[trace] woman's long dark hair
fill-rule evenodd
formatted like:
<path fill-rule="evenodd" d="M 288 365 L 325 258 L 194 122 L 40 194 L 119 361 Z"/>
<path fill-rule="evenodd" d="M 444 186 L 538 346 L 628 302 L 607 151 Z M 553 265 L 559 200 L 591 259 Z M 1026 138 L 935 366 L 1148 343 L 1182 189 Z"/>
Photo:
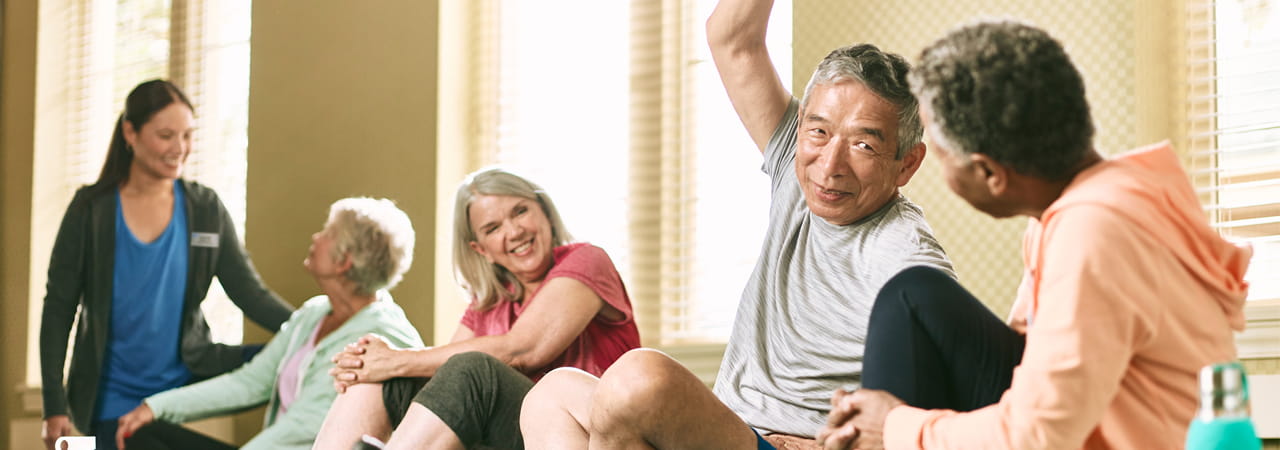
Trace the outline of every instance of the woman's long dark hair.
<path fill-rule="evenodd" d="M 128 121 L 136 132 L 140 132 L 143 125 L 150 121 L 157 112 L 175 102 L 181 102 L 194 111 L 191 103 L 186 96 L 177 86 L 166 80 L 157 79 L 144 82 L 135 87 L 127 96 L 125 109 L 117 120 L 106 158 L 98 179 L 90 188 L 96 191 L 112 190 L 127 181 L 134 154 L 124 137 L 123 122 Z"/>

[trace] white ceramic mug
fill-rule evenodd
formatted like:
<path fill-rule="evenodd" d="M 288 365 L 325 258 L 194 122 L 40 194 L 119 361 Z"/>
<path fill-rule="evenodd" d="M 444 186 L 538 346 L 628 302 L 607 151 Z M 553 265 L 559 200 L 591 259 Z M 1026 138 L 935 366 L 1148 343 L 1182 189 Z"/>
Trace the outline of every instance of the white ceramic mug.
<path fill-rule="evenodd" d="M 96 438 L 93 436 L 77 436 L 75 437 L 62 437 L 57 440 L 54 447 L 57 450 L 96 450 Z M 64 441 L 66 445 L 64 448 Z"/>

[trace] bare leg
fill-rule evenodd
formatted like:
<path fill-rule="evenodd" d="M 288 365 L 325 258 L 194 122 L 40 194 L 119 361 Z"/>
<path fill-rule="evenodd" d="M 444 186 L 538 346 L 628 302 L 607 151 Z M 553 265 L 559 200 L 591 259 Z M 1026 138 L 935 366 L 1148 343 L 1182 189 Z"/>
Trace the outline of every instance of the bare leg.
<path fill-rule="evenodd" d="M 604 373 L 593 396 L 589 423 L 585 426 L 590 433 L 590 449 L 641 448 L 727 448 L 748 449 L 756 447 L 756 438 L 751 428 L 726 406 L 692 373 L 666 354 L 654 350 L 640 349 L 627 352 Z"/>
<path fill-rule="evenodd" d="M 312 450 L 350 450 L 363 434 L 368 434 L 384 441 L 391 433 L 390 421 L 383 402 L 382 391 L 383 384 L 358 384 L 348 388 L 345 393 L 339 395 L 331 406 L 316 439 Z"/>
<path fill-rule="evenodd" d="M 464 449 L 463 444 L 451 428 L 446 424 L 435 414 L 421 404 L 415 402 L 411 404 L 404 419 L 394 432 L 386 446 L 386 450 L 409 449 Z"/>
<path fill-rule="evenodd" d="M 599 380 L 592 375 L 576 368 L 561 368 L 552 371 L 543 377 L 525 397 L 521 410 L 520 424 L 526 448 L 531 450 L 548 449 L 586 449 L 588 445 L 587 428 L 589 424 L 592 397 Z"/>

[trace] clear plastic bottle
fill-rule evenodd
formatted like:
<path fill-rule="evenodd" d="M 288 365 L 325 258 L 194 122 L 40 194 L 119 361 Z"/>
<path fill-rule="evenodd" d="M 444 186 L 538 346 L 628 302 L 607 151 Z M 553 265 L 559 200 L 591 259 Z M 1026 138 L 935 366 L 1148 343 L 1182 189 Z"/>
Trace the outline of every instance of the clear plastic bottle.
<path fill-rule="evenodd" d="M 1213 364 L 1203 367 L 1199 374 L 1200 398 L 1200 407 L 1191 423 L 1187 435 L 1186 450 L 1257 450 L 1261 448 L 1261 443 L 1250 417 L 1249 394 L 1245 370 L 1238 361 Z"/>

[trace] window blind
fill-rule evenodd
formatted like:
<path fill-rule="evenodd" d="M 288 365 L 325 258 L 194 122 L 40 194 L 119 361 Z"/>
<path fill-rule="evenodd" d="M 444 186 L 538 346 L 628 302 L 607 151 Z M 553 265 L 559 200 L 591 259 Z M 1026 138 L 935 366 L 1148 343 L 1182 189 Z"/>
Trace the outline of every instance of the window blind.
<path fill-rule="evenodd" d="M 1250 243 L 1255 251 L 1246 279 L 1251 283 L 1249 300 L 1280 299 L 1280 1 L 1241 2 L 1225 0 L 1192 2 L 1188 6 L 1188 143 L 1190 148 L 1191 176 L 1213 226 L 1229 239 Z"/>
<path fill-rule="evenodd" d="M 680 315 L 672 319 L 680 325 L 672 339 L 695 342 L 727 342 L 742 291 L 758 257 L 768 223 L 769 179 L 762 171 L 763 158 L 733 109 L 710 55 L 704 24 L 717 2 L 713 0 L 698 0 L 683 37 L 687 50 L 684 66 L 687 70 L 685 95 L 690 117 L 685 126 L 689 130 L 685 144 L 694 154 L 692 164 L 686 168 L 694 181 L 694 261 L 691 273 L 685 274 L 692 287 L 692 296 Z M 782 0 L 774 3 L 769 22 L 766 44 L 776 71 L 786 85 L 792 78 L 792 1 Z"/>
<path fill-rule="evenodd" d="M 183 88 L 195 107 L 197 130 L 194 136 L 193 149 L 187 161 L 184 176 L 213 188 L 227 208 L 243 242 L 250 238 L 245 236 L 246 208 L 248 99 L 250 56 L 251 0 L 171 0 L 168 78 Z M 237 344 L 242 341 L 243 313 L 231 303 L 219 283 L 214 283 L 202 308 L 211 327 L 214 341 Z"/>
<path fill-rule="evenodd" d="M 630 22 L 630 48 L 629 119 L 631 123 L 629 169 L 631 203 L 629 207 L 633 281 L 629 286 L 638 303 L 636 311 L 645 345 L 657 346 L 668 344 L 681 327 L 679 319 L 687 309 L 685 305 L 690 296 L 689 281 L 686 275 L 692 263 L 692 180 L 686 169 L 691 165 L 691 154 L 684 145 L 686 119 L 683 92 L 686 73 L 681 66 L 686 49 L 682 34 L 686 27 L 686 6 L 678 0 L 650 1 L 631 1 Z"/>
<path fill-rule="evenodd" d="M 478 23 L 489 32 L 476 43 L 483 55 L 474 69 L 479 77 L 494 81 L 476 95 L 478 157 L 475 166 L 498 165 L 527 178 L 544 188 L 554 201 L 570 233 L 578 240 L 589 242 L 607 251 L 625 280 L 629 280 L 630 242 L 627 232 L 627 177 L 621 175 L 627 168 L 627 3 L 580 0 L 541 2 L 498 0 L 478 7 Z"/>
<path fill-rule="evenodd" d="M 743 289 L 757 258 L 768 220 L 769 180 L 761 171 L 762 156 L 742 125 L 730 103 L 711 57 L 705 34 L 705 22 L 718 2 L 711 0 L 664 1 L 662 5 L 641 1 L 633 4 L 633 102 L 632 182 L 636 191 L 657 193 L 648 204 L 633 204 L 634 233 L 644 233 L 656 224 L 660 234 L 651 251 L 654 264 L 647 272 L 659 281 L 658 310 L 653 312 L 655 341 L 667 349 L 727 342 Z M 766 41 L 775 67 L 783 81 L 791 79 L 791 1 L 775 2 Z"/>

